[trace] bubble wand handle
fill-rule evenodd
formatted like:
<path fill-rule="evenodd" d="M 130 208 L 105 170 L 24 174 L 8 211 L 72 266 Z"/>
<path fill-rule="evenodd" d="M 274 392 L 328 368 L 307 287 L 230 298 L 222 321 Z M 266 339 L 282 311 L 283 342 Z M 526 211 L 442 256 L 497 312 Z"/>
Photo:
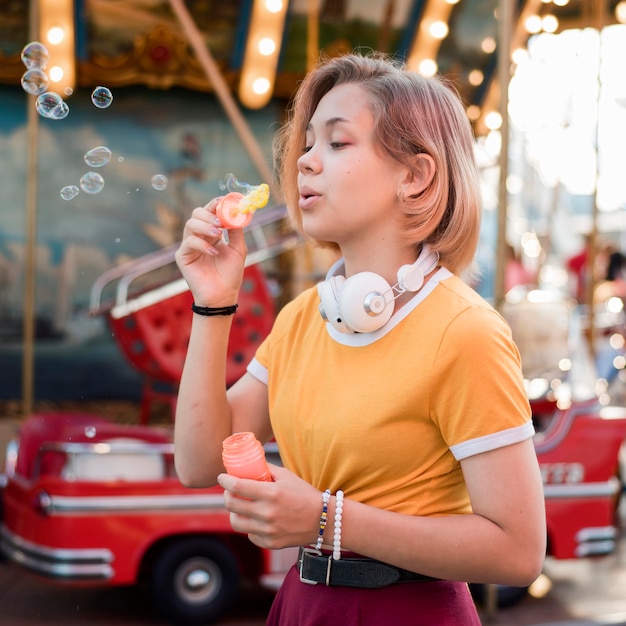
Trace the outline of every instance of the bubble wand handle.
<path fill-rule="evenodd" d="M 264 448 L 252 432 L 239 432 L 227 437 L 223 443 L 222 459 L 227 473 L 237 477 L 271 482 L 272 478 L 270 470 L 265 458 Z"/>
<path fill-rule="evenodd" d="M 258 209 L 264 207 L 268 203 L 270 194 L 269 185 L 263 183 L 257 186 L 252 186 L 245 183 L 240 183 L 232 174 L 228 174 L 229 179 L 227 186 L 231 191 L 220 199 L 216 208 L 216 214 L 220 220 L 222 226 L 228 229 L 233 228 L 242 228 L 246 226 L 251 222 L 254 212 Z M 233 189 L 243 189 L 246 193 L 241 192 Z"/>

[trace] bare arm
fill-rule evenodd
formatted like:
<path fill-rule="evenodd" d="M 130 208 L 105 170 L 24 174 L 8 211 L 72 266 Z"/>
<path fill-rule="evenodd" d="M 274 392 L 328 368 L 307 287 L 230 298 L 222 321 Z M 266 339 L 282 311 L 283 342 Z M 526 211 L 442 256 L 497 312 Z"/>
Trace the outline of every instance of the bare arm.
<path fill-rule="evenodd" d="M 441 578 L 480 582 L 492 582 L 522 586 L 531 583 L 540 571 L 545 553 L 546 526 L 542 485 L 532 442 L 527 441 L 471 457 L 461 463 L 469 492 L 473 511 L 470 515 L 438 517 L 418 517 L 400 516 L 347 501 L 344 510 L 344 542 L 347 548 L 357 552 L 364 551 L 371 557 L 389 561 L 399 566 Z"/>
<path fill-rule="evenodd" d="M 435 517 L 408 516 L 382 510 L 350 500 L 344 500 L 342 548 L 437 578 L 475 582 L 492 582 L 522 586 L 530 583 L 540 572 L 545 554 L 546 530 L 543 491 L 532 440 L 523 442 L 468 458 L 462 464 L 473 508 L 473 514 Z M 234 529 L 249 533 L 253 542 L 269 548 L 308 544 L 315 541 L 321 503 L 321 493 L 284 470 L 276 470 L 276 483 L 262 485 L 224 475 L 219 478 L 220 484 L 228 490 L 226 502 Z M 332 544 L 332 523 L 326 530 L 325 543 Z M 334 501 L 332 497 L 328 520 L 334 519 Z M 231 493 L 252 499 L 232 498 Z"/>
<path fill-rule="evenodd" d="M 209 316 L 193 315 L 189 345 L 178 393 L 174 433 L 176 467 L 179 478 L 185 485 L 198 487 L 216 484 L 217 475 L 224 470 L 221 459 L 222 440 L 235 431 L 249 430 L 266 439 L 269 435 L 269 421 L 267 407 L 267 391 L 265 386 L 247 374 L 226 394 L 226 358 L 232 316 Z M 203 207 L 196 208 L 185 227 L 182 244 L 176 254 L 177 263 L 193 294 L 195 303 L 201 306 L 216 307 L 235 305 L 242 280 L 246 250 L 243 230 L 229 230 L 229 242 L 224 241 L 215 212 L 216 199 Z"/>

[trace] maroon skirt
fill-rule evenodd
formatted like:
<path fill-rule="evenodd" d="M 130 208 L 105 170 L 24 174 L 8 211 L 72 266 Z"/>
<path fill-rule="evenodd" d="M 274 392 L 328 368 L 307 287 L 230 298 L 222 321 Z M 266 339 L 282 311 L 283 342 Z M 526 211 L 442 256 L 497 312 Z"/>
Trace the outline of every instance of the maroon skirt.
<path fill-rule="evenodd" d="M 301 582 L 295 565 L 288 573 L 275 599 L 266 622 L 267 626 L 329 626 L 337 624 L 344 626 L 481 626 L 480 621 L 467 584 L 461 582 L 443 581 L 400 583 L 377 589 L 366 589 L 347 587 L 329 587 L 320 584 L 312 585 Z"/>

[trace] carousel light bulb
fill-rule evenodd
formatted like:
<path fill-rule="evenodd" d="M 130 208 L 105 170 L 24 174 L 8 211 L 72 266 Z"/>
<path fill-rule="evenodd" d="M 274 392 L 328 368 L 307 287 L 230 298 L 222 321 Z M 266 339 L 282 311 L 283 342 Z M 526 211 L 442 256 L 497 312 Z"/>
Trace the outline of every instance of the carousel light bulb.
<path fill-rule="evenodd" d="M 50 44 L 56 45 L 63 41 L 65 35 L 63 29 L 57 26 L 56 26 L 49 29 L 47 33 L 47 39 Z"/>

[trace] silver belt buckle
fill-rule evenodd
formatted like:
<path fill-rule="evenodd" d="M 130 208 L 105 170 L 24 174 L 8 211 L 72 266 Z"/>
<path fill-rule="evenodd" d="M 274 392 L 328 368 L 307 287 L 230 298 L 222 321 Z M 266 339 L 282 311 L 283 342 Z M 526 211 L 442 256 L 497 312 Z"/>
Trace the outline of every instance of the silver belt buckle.
<path fill-rule="evenodd" d="M 303 569 L 304 555 L 309 554 L 317 556 L 322 556 L 321 551 L 315 548 L 307 547 L 303 547 L 300 554 L 299 561 L 299 576 L 300 582 L 311 585 L 317 585 L 319 582 L 309 579 L 305 578 L 303 575 Z M 326 580 L 327 587 L 328 583 L 330 574 L 330 559 L 329 561 Z"/>

